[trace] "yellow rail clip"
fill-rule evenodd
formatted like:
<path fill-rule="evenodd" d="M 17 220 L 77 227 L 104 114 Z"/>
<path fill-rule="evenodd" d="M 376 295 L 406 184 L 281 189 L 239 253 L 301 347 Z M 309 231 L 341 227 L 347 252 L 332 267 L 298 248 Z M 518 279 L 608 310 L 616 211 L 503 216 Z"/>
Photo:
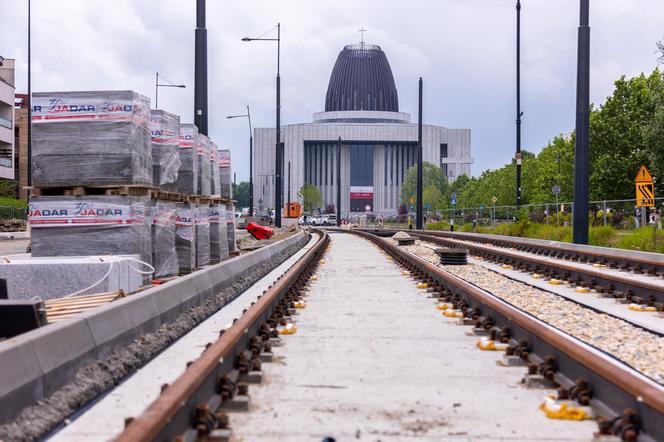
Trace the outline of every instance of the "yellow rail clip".
<path fill-rule="evenodd" d="M 540 405 L 539 409 L 545 413 L 546 417 L 551 419 L 570 420 L 579 421 L 593 418 L 592 412 L 586 407 L 578 407 L 566 402 L 558 402 L 551 396 L 546 396 L 543 403 Z"/>
<path fill-rule="evenodd" d="M 508 344 L 499 342 L 494 340 L 491 340 L 487 338 L 484 338 L 477 341 L 476 345 L 480 350 L 487 351 L 504 351 L 508 348 Z"/>
<path fill-rule="evenodd" d="M 297 332 L 297 328 L 294 324 L 290 323 L 289 323 L 284 327 L 279 329 L 278 332 L 281 335 L 291 335 L 296 333 Z"/>
<path fill-rule="evenodd" d="M 646 306 L 638 304 L 633 303 L 628 305 L 628 309 L 633 311 L 642 312 L 656 312 L 657 308 L 653 306 Z"/>

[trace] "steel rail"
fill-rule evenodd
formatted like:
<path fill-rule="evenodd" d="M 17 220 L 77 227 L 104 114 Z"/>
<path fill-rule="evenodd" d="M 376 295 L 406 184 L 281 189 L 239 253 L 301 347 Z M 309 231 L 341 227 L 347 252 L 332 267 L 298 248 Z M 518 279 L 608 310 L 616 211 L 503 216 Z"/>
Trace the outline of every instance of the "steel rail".
<path fill-rule="evenodd" d="M 130 420 L 116 441 L 121 442 L 129 442 L 163 440 L 172 440 L 175 436 L 183 433 L 194 423 L 197 404 L 209 404 L 219 386 L 218 379 L 221 374 L 230 372 L 234 367 L 237 354 L 245 350 L 251 337 L 259 335 L 259 327 L 267 321 L 269 316 L 283 297 L 295 284 L 296 280 L 321 258 L 329 241 L 329 236 L 321 231 L 321 236 L 314 246 L 308 251 L 257 300 L 228 330 L 222 331 L 220 336 L 215 342 L 208 346 L 201 356 L 190 364 L 179 378 L 162 390 L 161 394 L 137 417 Z"/>
<path fill-rule="evenodd" d="M 385 239 L 364 231 L 350 231 L 369 240 L 383 249 L 401 263 L 420 272 L 422 277 L 429 279 L 463 300 L 467 306 L 463 313 L 479 315 L 479 320 L 500 327 L 508 331 L 510 341 L 528 349 L 528 361 L 554 361 L 553 366 L 557 373 L 556 380 L 559 384 L 574 385 L 573 379 L 586 379 L 591 386 L 594 406 L 605 411 L 607 415 L 616 416 L 626 409 L 636 410 L 640 430 L 655 440 L 664 440 L 664 426 L 660 425 L 664 418 L 664 387 L 609 356 L 552 327 L 465 281 L 447 272 L 443 269 L 413 254 L 402 250 Z"/>
<path fill-rule="evenodd" d="M 664 276 L 664 259 L 659 260 L 636 256 L 624 256 L 629 250 L 613 250 L 609 248 L 586 248 L 559 243 L 555 245 L 538 244 L 523 241 L 517 237 L 498 237 L 494 235 L 476 234 L 464 232 L 430 231 L 418 231 L 430 235 L 475 242 L 482 244 L 490 244 L 501 247 L 512 248 L 528 252 L 565 259 L 603 263 L 617 268 L 630 270 L 636 273 L 644 273 L 655 275 Z"/>
<path fill-rule="evenodd" d="M 628 301 L 638 301 L 642 303 L 649 303 L 662 309 L 664 305 L 664 286 L 657 283 L 581 267 L 562 261 L 555 261 L 548 259 L 524 255 L 501 248 L 469 243 L 464 241 L 429 235 L 417 232 L 415 236 L 442 246 L 467 248 L 473 254 L 511 264 L 538 272 L 548 273 L 553 277 L 560 277 L 577 283 L 577 284 L 594 288 L 601 292 L 605 292 L 627 298 Z"/>
<path fill-rule="evenodd" d="M 442 246 L 457 248 L 467 248 L 472 254 L 499 261 L 539 273 L 547 273 L 552 277 L 570 280 L 587 287 L 594 288 L 618 298 L 625 298 L 629 302 L 637 302 L 652 305 L 661 310 L 664 310 L 664 286 L 654 281 L 642 280 L 627 276 L 618 275 L 597 270 L 580 267 L 568 262 L 525 255 L 508 250 L 503 247 L 515 247 L 516 241 L 511 241 L 501 246 L 494 243 L 490 246 L 472 243 L 469 238 L 455 239 L 447 237 L 447 231 L 444 236 L 440 232 L 418 231 L 407 231 L 412 235 Z M 390 234 L 397 230 L 376 230 L 368 232 L 381 236 Z M 528 246 L 535 248 L 534 244 Z"/>

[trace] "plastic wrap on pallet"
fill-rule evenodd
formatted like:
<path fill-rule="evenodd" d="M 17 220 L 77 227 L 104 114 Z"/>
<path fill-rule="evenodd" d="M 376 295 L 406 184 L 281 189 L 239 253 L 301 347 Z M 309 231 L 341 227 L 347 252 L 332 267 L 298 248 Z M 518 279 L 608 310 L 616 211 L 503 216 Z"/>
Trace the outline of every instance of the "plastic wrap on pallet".
<path fill-rule="evenodd" d="M 148 98 L 132 91 L 85 91 L 81 92 L 50 92 L 34 93 L 32 101 L 32 185 L 39 187 L 113 185 L 152 185 L 152 160 L 149 127 L 150 107 Z"/>
<path fill-rule="evenodd" d="M 218 147 L 215 142 L 211 142 L 210 155 L 211 177 L 211 189 L 212 195 L 217 196 L 221 196 L 220 170 L 218 164 L 219 160 Z"/>
<path fill-rule="evenodd" d="M 233 252 L 237 250 L 235 232 L 236 228 L 235 207 L 234 205 L 227 205 L 226 208 L 225 213 L 227 232 L 228 246 L 229 252 Z"/>
<path fill-rule="evenodd" d="M 177 202 L 176 207 L 175 216 L 176 250 L 178 261 L 179 273 L 184 274 L 191 273 L 196 266 L 196 249 L 195 240 L 194 209 L 193 204 L 186 202 Z"/>
<path fill-rule="evenodd" d="M 142 261 L 152 263 L 151 202 L 149 197 L 127 196 L 92 196 L 86 197 L 44 196 L 31 198 L 29 206 L 29 225 L 31 229 L 32 255 L 36 257 L 108 255 L 140 255 Z"/>
<path fill-rule="evenodd" d="M 198 195 L 208 196 L 211 195 L 211 190 L 210 186 L 211 182 L 211 165 L 209 160 L 210 142 L 209 138 L 203 134 L 199 134 L 197 141 L 198 165 Z"/>
<path fill-rule="evenodd" d="M 180 117 L 162 110 L 151 110 L 150 127 L 153 176 L 153 186 L 160 189 L 163 185 L 176 182 L 181 164 L 178 148 L 179 143 L 180 121 Z"/>
<path fill-rule="evenodd" d="M 195 218 L 196 236 L 196 263 L 198 268 L 204 267 L 210 265 L 210 235 L 209 208 L 207 204 L 198 204 L 196 208 Z"/>
<path fill-rule="evenodd" d="M 153 266 L 155 269 L 154 277 L 160 278 L 177 275 L 179 270 L 178 257 L 176 250 L 176 217 L 177 203 L 168 201 L 152 201 L 152 248 Z"/>
<path fill-rule="evenodd" d="M 228 247 L 226 223 L 225 212 L 225 206 L 218 204 L 212 204 L 209 208 L 210 236 L 210 264 L 215 264 L 228 259 L 229 255 Z"/>
<path fill-rule="evenodd" d="M 231 154 L 230 150 L 218 150 L 219 158 L 220 182 L 220 191 L 221 197 L 229 200 L 233 197 L 232 193 L 231 178 Z"/>
<path fill-rule="evenodd" d="M 198 130 L 196 126 L 192 124 L 181 124 L 180 127 L 178 151 L 180 163 L 176 182 L 163 184 L 160 190 L 190 195 L 194 195 L 198 193 L 198 156 L 196 150 L 196 139 L 198 136 Z"/>

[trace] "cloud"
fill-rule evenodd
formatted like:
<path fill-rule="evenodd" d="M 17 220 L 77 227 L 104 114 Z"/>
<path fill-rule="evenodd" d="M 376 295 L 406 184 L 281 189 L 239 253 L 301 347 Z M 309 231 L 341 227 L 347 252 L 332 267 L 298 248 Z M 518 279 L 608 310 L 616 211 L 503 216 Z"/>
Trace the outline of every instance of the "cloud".
<path fill-rule="evenodd" d="M 408 2 L 333 0 L 208 0 L 207 28 L 208 32 L 210 133 L 220 146 L 231 148 L 238 180 L 248 178 L 248 138 L 246 121 L 225 119 L 226 115 L 243 112 L 250 104 L 255 128 L 274 125 L 276 45 L 266 42 L 242 43 L 240 37 L 258 35 L 282 22 L 282 123 L 310 122 L 312 113 L 322 110 L 331 69 L 342 46 L 359 40 L 358 28 L 367 27 L 366 41 L 382 46 L 391 64 L 399 92 L 401 111 L 417 113 L 417 77 L 425 78 L 425 122 L 472 129 L 474 165 L 473 174 L 502 165 L 513 156 L 515 140 L 515 0 L 415 0 Z M 155 71 L 174 82 L 187 84 L 187 89 L 160 89 L 160 107 L 182 116 L 183 121 L 193 121 L 193 99 L 195 2 L 188 0 L 32 0 L 33 25 L 33 90 L 133 89 L 153 99 Z M 578 0 L 522 0 L 522 106 L 524 111 L 523 146 L 536 152 L 557 134 L 571 131 L 574 126 Z M 655 42 L 663 37 L 664 3 L 659 0 L 607 0 L 591 3 L 591 100 L 600 104 L 611 92 L 614 82 L 621 74 L 634 75 L 656 67 Z M 26 90 L 26 2 L 0 0 L 0 27 L 3 31 L 0 54 L 17 59 L 17 91 Z"/>

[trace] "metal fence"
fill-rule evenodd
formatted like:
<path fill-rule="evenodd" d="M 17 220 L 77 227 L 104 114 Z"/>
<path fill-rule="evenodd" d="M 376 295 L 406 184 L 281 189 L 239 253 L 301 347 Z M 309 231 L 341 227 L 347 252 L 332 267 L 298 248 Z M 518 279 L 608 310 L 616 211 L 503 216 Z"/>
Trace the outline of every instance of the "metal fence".
<path fill-rule="evenodd" d="M 571 225 L 573 206 L 573 202 L 550 202 L 552 203 L 522 205 L 519 210 L 514 206 L 501 205 L 497 206 L 463 207 L 436 211 L 425 210 L 424 215 L 427 223 L 442 221 L 459 226 L 470 223 L 485 226 L 491 226 L 501 223 L 511 222 L 526 218 L 534 222 L 563 226 Z M 589 220 L 591 226 L 609 225 L 615 228 L 628 230 L 640 226 L 652 224 L 654 220 L 655 207 L 664 211 L 664 197 L 654 199 L 655 206 L 635 212 L 636 204 L 635 199 L 591 201 L 589 205 Z M 415 225 L 415 212 L 407 214 L 386 217 L 384 223 L 389 226 L 407 227 L 409 222 Z M 367 219 L 367 224 L 375 224 L 379 222 L 377 218 L 372 216 Z"/>

